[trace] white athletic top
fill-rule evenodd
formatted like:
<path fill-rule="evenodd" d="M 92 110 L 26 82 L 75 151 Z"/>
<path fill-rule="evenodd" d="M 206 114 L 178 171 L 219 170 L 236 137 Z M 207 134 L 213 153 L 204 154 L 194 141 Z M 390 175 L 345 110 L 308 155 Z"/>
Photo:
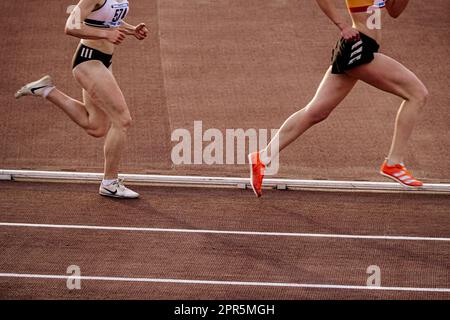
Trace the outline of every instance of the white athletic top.
<path fill-rule="evenodd" d="M 128 0 L 105 0 L 104 4 L 99 8 L 95 10 L 85 19 L 84 23 L 89 26 L 103 28 L 111 28 L 118 27 L 122 24 L 122 20 L 124 20 L 128 13 L 129 9 L 129 4 Z"/>

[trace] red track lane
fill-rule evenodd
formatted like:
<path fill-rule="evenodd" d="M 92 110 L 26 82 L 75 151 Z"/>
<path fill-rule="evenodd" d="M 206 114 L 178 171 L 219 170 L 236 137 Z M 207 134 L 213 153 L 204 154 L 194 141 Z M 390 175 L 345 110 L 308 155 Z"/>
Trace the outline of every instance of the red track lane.
<path fill-rule="evenodd" d="M 67 267 L 72 264 L 79 265 L 84 276 L 103 276 L 238 281 L 355 285 L 365 285 L 368 276 L 365 271 L 369 265 L 379 265 L 382 271 L 382 286 L 449 288 L 450 242 L 303 238 L 230 235 L 79 230 L 12 227 L 0 227 L 0 273 L 47 274 L 64 275 Z M 449 237 L 448 197 L 428 195 L 300 192 L 284 192 L 268 191 L 263 199 L 256 199 L 249 190 L 137 187 L 142 194 L 142 199 L 135 201 L 119 201 L 102 198 L 96 195 L 96 185 L 83 185 L 1 182 L 1 222 L 48 224 L 61 224 L 253 231 Z M 137 298 L 155 299 L 190 298 L 250 299 L 377 298 L 450 298 L 448 293 L 372 292 L 357 290 L 315 289 L 172 284 L 127 283 L 84 281 L 82 291 L 68 291 L 63 280 L 47 280 L 0 278 L 0 297 L 5 298 Z"/>

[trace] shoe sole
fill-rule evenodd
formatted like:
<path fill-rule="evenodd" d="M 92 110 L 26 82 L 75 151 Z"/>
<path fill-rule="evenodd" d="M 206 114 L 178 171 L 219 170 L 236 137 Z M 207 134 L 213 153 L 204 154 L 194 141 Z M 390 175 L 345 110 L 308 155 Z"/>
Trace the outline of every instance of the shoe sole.
<path fill-rule="evenodd" d="M 253 183 L 253 169 L 252 164 L 251 155 L 248 156 L 249 161 L 250 175 L 250 184 L 254 193 L 258 198 L 262 196 L 263 195 L 259 195 L 256 190 Z"/>
<path fill-rule="evenodd" d="M 424 186 L 411 186 L 404 183 L 401 180 L 394 177 L 385 173 L 382 171 L 379 172 L 379 173 L 384 176 L 398 183 L 402 186 L 407 188 L 408 189 L 415 190 L 419 190 Z"/>
<path fill-rule="evenodd" d="M 119 199 L 135 199 L 139 198 L 139 195 L 134 197 L 128 197 L 120 196 L 109 194 L 99 192 L 99 196 L 100 195 L 104 197 L 107 197 Z"/>

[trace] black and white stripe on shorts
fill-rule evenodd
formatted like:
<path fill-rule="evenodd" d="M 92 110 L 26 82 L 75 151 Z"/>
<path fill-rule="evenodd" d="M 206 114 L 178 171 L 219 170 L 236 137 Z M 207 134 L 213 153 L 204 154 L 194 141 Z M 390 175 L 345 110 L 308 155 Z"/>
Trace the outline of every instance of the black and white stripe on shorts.
<path fill-rule="evenodd" d="M 93 54 L 93 49 L 88 48 L 84 47 L 83 47 L 81 52 L 80 55 L 82 57 L 87 59 L 91 59 Z"/>
<path fill-rule="evenodd" d="M 348 63 L 349 66 L 353 64 L 355 62 L 361 59 L 362 57 L 363 46 L 363 42 L 364 41 L 360 40 L 358 42 L 353 45 L 351 49 L 352 51 L 350 56 L 350 60 Z"/>

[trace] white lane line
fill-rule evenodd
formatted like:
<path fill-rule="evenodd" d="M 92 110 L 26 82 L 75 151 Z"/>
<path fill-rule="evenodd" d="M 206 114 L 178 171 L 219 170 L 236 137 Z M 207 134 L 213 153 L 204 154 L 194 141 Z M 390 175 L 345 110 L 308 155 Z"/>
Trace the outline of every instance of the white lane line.
<path fill-rule="evenodd" d="M 30 274 L 4 273 L 0 273 L 0 278 L 17 278 L 40 279 L 80 280 L 91 281 L 133 282 L 136 283 L 159 283 L 182 284 L 220 285 L 225 286 L 242 286 L 265 287 L 277 287 L 300 288 L 328 289 L 351 290 L 366 290 L 389 291 L 423 292 L 431 292 L 450 293 L 450 288 L 427 288 L 405 287 L 376 287 L 366 286 L 344 285 L 318 284 L 283 283 L 269 282 L 254 282 L 232 281 L 200 280 L 174 279 L 152 278 L 139 278 L 117 277 L 95 276 L 76 276 L 54 275 Z"/>
<path fill-rule="evenodd" d="M 129 227 L 96 226 L 88 225 L 70 225 L 48 224 L 15 223 L 14 223 L 0 222 L 0 227 L 11 227 L 34 228 L 67 229 L 96 230 L 112 231 L 143 232 L 179 233 L 202 234 L 240 235 L 253 236 L 291 237 L 316 238 L 356 239 L 379 240 L 412 241 L 433 241 L 450 242 L 450 238 L 428 237 L 400 236 L 358 235 L 332 234 L 304 233 L 294 233 L 272 232 L 239 231 L 195 229 L 181 229 L 159 228 Z"/>

